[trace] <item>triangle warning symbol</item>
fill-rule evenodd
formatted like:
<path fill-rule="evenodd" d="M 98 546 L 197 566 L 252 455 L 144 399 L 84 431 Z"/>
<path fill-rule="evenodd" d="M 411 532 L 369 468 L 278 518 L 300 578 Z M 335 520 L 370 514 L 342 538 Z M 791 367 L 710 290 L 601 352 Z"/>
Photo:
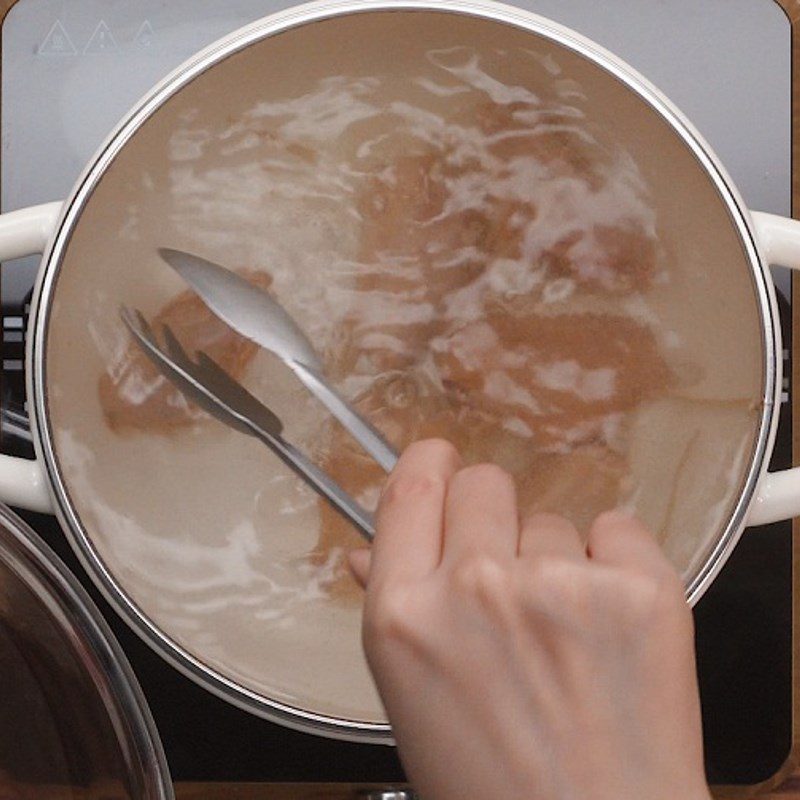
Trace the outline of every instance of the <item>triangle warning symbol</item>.
<path fill-rule="evenodd" d="M 148 48 L 153 44 L 154 31 L 151 24 L 147 19 L 141 25 L 136 35 L 134 40 L 137 45 L 143 48 Z"/>
<path fill-rule="evenodd" d="M 60 20 L 56 20 L 50 29 L 48 33 L 38 48 L 38 54 L 43 55 L 57 55 L 72 56 L 78 53 Z"/>
<path fill-rule="evenodd" d="M 102 19 L 96 27 L 92 35 L 84 49 L 84 54 L 115 51 L 119 48 L 107 24 Z"/>

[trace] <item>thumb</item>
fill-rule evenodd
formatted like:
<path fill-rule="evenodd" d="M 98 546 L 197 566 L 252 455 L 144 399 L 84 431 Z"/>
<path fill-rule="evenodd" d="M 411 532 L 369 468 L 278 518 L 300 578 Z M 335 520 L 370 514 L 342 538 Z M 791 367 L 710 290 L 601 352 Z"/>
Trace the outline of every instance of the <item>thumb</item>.
<path fill-rule="evenodd" d="M 348 561 L 351 572 L 356 580 L 365 589 L 369 576 L 371 557 L 371 550 L 367 548 L 359 548 L 353 550 L 348 553 Z"/>

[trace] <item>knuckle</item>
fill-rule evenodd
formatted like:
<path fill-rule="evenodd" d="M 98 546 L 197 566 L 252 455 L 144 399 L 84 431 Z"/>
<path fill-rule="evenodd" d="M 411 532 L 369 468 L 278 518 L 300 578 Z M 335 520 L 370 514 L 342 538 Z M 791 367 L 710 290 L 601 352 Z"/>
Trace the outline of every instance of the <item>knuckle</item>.
<path fill-rule="evenodd" d="M 621 616 L 628 625 L 634 629 L 647 630 L 661 629 L 666 625 L 676 625 L 682 627 L 692 626 L 691 612 L 686 601 L 683 586 L 675 574 L 634 574 L 626 573 L 620 578 L 617 595 L 620 605 Z"/>
<path fill-rule="evenodd" d="M 551 555 L 538 557 L 531 566 L 530 573 L 530 580 L 531 586 L 548 595 L 561 591 L 565 588 L 576 584 L 575 565 L 566 559 Z"/>
<path fill-rule="evenodd" d="M 507 577 L 507 572 L 503 565 L 491 557 L 481 553 L 475 553 L 463 557 L 453 566 L 451 576 L 453 589 L 460 597 L 478 601 L 482 606 L 492 609 L 497 609 L 505 605 L 509 594 L 509 585 Z"/>
<path fill-rule="evenodd" d="M 492 558 L 479 552 L 463 556 L 452 568 L 453 580 L 456 586 L 468 592 L 485 586 L 493 587 L 500 578 L 502 567 Z"/>
<path fill-rule="evenodd" d="M 665 629 L 691 636 L 693 621 L 680 579 L 670 571 L 656 574 L 627 570 L 599 570 L 594 567 L 557 556 L 542 556 L 526 569 L 522 593 L 527 611 L 536 616 L 559 620 L 572 630 L 590 634 L 613 630 L 624 639 L 640 640 L 652 633 L 662 634 Z"/>
<path fill-rule="evenodd" d="M 382 506 L 392 506 L 427 497 L 444 495 L 444 481 L 438 476 L 426 474 L 416 473 L 412 474 L 399 474 L 389 478 L 380 500 Z"/>
<path fill-rule="evenodd" d="M 595 613 L 596 605 L 594 598 L 595 592 L 588 572 L 582 565 L 566 558 L 550 555 L 538 558 L 525 573 L 525 594 L 527 609 L 537 614 L 570 619 L 574 625 L 583 626 L 591 624 L 591 616 Z"/>
<path fill-rule="evenodd" d="M 417 605 L 414 594 L 404 587 L 385 587 L 376 591 L 367 601 L 365 605 L 362 628 L 362 637 L 365 650 L 368 654 L 378 652 L 388 647 L 411 643 L 416 637 L 419 623 Z"/>

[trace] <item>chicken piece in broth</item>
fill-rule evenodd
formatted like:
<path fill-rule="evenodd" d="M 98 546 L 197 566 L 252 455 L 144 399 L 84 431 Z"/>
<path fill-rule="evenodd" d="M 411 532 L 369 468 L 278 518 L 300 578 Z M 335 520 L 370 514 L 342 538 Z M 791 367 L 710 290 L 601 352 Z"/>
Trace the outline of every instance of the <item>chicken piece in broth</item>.
<path fill-rule="evenodd" d="M 641 214 L 603 210 L 615 195 L 640 191 L 600 143 L 550 116 L 546 125 L 531 121 L 525 104 L 487 102 L 449 121 L 448 136 L 372 166 L 357 203 L 363 223 L 358 271 L 328 368 L 337 380 L 361 374 L 367 386 L 355 400 L 357 406 L 399 450 L 417 439 L 436 435 L 452 441 L 468 463 L 493 460 L 515 477 L 522 514 L 545 510 L 563 514 L 584 530 L 598 512 L 622 503 L 631 490 L 626 453 L 630 414 L 643 403 L 665 394 L 675 379 L 661 351 L 659 339 L 648 324 L 625 313 L 621 300 L 649 289 L 658 274 L 658 247 L 646 203 Z M 321 454 L 322 467 L 368 506 L 375 506 L 385 475 L 337 424 L 331 423 Z M 359 594 L 341 556 L 361 541 L 345 521 L 322 502 L 320 539 L 311 559 L 330 570 L 329 592 L 337 599 L 354 600 Z"/>
<path fill-rule="evenodd" d="M 167 435 L 209 418 L 207 414 L 191 402 L 158 371 L 135 341 L 131 340 L 99 380 L 98 389 L 100 402 L 107 425 L 116 433 L 146 432 Z M 162 325 L 168 325 L 189 354 L 200 350 L 206 353 L 236 379 L 240 380 L 258 347 L 235 332 L 212 313 L 195 293 L 186 290 L 166 304 L 149 323 L 158 336 Z M 270 276 L 263 271 L 247 270 L 238 273 L 258 287 L 267 288 L 271 282 Z"/>

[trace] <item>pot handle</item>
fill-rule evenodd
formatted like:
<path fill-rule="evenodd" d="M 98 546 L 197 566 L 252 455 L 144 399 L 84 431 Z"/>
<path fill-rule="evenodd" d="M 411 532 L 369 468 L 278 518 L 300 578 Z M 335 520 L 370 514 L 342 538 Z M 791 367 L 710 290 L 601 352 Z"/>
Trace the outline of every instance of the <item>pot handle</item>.
<path fill-rule="evenodd" d="M 42 253 L 55 230 L 56 224 L 62 208 L 62 202 L 54 202 L 0 214 L 0 261 L 8 260 Z M 12 505 L 34 511 L 52 513 L 53 505 L 48 489 L 48 483 L 43 465 L 40 461 L 0 454 L 0 499 Z"/>
<path fill-rule="evenodd" d="M 759 525 L 800 516 L 800 466 L 785 470 L 765 473 L 757 489 L 755 498 L 749 510 L 747 521 L 747 525 Z M 800 271 L 800 221 L 776 215 L 760 212 L 751 212 L 758 242 L 770 265 L 779 265 Z"/>
<path fill-rule="evenodd" d="M 53 202 L 0 214 L 0 261 L 42 253 L 54 230 L 62 208 L 62 202 Z M 39 512 L 52 513 L 53 506 L 44 469 L 40 461 L 0 454 L 0 498 L 12 505 Z M 786 470 L 766 474 L 760 484 L 748 515 L 747 525 L 760 525 L 800 515 L 800 466 Z M 762 212 L 751 212 L 758 239 L 770 265 L 776 264 L 800 271 L 800 221 Z"/>

